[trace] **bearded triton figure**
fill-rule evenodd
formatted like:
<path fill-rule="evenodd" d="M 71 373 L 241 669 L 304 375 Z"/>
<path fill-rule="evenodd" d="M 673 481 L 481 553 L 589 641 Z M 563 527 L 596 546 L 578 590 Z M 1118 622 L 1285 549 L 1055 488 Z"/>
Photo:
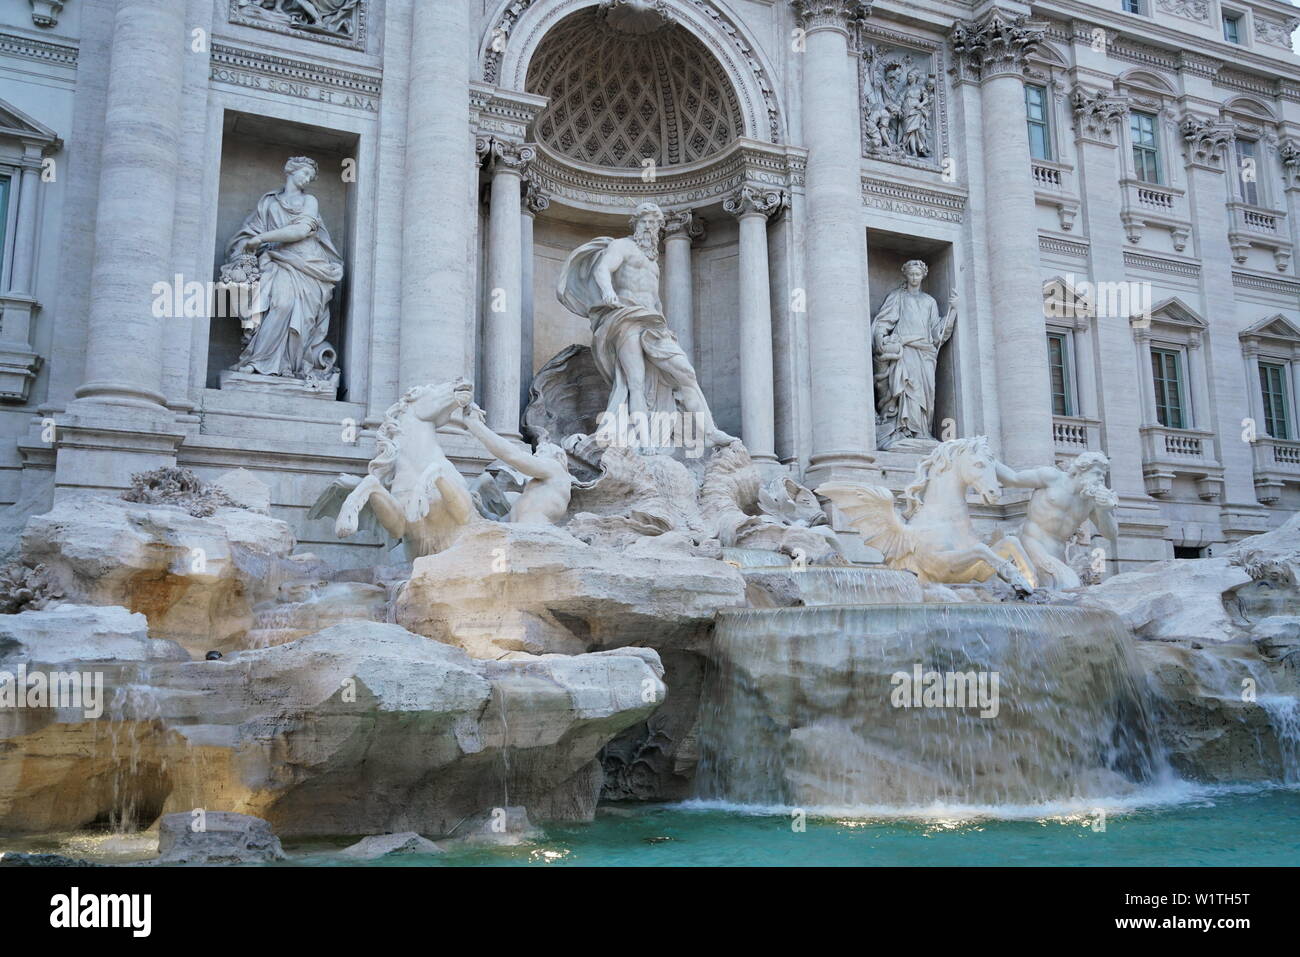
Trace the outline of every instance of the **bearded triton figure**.
<path fill-rule="evenodd" d="M 694 368 L 665 320 L 659 294 L 658 248 L 665 217 L 658 205 L 644 202 L 635 211 L 633 236 L 617 239 L 602 236 L 576 249 L 568 258 L 556 289 L 560 302 L 571 311 L 590 320 L 593 338 L 592 351 L 599 372 L 612 387 L 606 410 L 606 421 L 628 421 L 658 413 L 693 415 L 710 446 L 728 445 L 734 438 L 718 429 L 699 386 Z"/>
<path fill-rule="evenodd" d="M 957 316 L 958 294 L 954 291 L 949 298 L 950 309 L 946 317 L 940 318 L 936 300 L 919 288 L 928 271 L 928 265 L 914 259 L 903 266 L 904 283 L 888 295 L 872 326 L 877 410 L 877 445 L 887 450 L 900 440 L 912 438 L 931 439 L 935 394 L 935 376 L 938 352 L 951 335 Z"/>
<path fill-rule="evenodd" d="M 334 289 L 344 276 L 343 260 L 321 219 L 317 200 L 304 190 L 317 177 L 317 163 L 308 157 L 293 157 L 285 166 L 286 183 L 281 190 L 267 193 L 230 242 L 228 260 L 232 264 L 250 260 L 248 269 L 260 274 L 255 294 L 240 314 L 247 338 L 236 368 L 240 372 L 314 380 L 331 378 L 336 371 L 336 350 L 326 341 Z"/>
<path fill-rule="evenodd" d="M 1105 476 L 1109 468 L 1109 460 L 1098 451 L 1078 454 L 1065 470 L 1052 466 L 1015 471 L 1000 463 L 997 470 L 999 478 L 1005 486 L 1035 489 L 1029 501 L 1019 539 L 1035 568 L 1040 586 L 1062 589 L 1078 588 L 1082 584 L 1079 575 L 1067 562 L 1066 547 L 1087 520 L 1091 519 L 1100 533 L 1113 541 L 1118 538 L 1119 532 L 1114 513 L 1119 501 L 1114 492 L 1105 485 Z"/>

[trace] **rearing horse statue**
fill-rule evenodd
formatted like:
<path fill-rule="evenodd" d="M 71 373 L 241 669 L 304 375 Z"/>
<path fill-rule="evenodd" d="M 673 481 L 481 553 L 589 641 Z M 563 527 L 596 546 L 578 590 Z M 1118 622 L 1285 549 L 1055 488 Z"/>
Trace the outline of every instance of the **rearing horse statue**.
<path fill-rule="evenodd" d="M 1033 566 L 1019 541 L 1010 535 L 991 547 L 978 539 L 973 527 L 966 498 L 968 489 L 974 489 L 986 505 L 998 502 L 1003 487 L 997 476 L 997 465 L 984 435 L 943 442 L 919 463 L 915 481 L 905 489 L 903 514 L 896 511 L 893 493 L 886 488 L 848 482 L 831 482 L 818 487 L 815 493 L 828 499 L 843 512 L 867 545 L 882 551 L 887 567 L 915 572 L 922 583 L 956 584 L 983 581 L 996 574 L 1023 595 L 1032 592 L 1036 584 Z"/>
<path fill-rule="evenodd" d="M 340 539 L 356 534 L 362 513 L 367 507 L 389 534 L 403 541 L 408 560 L 432 554 L 449 547 L 462 528 L 481 519 L 466 482 L 441 449 L 437 432 L 470 400 L 472 384 L 459 379 L 446 383 L 411 388 L 388 410 L 377 433 L 378 453 L 368 466 L 368 475 L 361 477 L 341 475 L 314 504 L 308 518 L 327 516 L 334 505 L 338 507 L 335 530 Z"/>

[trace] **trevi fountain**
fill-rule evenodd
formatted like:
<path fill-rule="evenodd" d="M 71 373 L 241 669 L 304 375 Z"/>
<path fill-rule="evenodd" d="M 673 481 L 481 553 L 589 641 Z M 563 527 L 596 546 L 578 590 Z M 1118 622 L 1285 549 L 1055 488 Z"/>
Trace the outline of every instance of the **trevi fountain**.
<path fill-rule="evenodd" d="M 1299 123 L 1235 101 L 1177 128 L 1188 158 L 1157 214 L 1117 204 L 1092 173 L 1135 117 L 1213 101 L 1163 89 L 1156 67 L 1093 88 L 1110 61 L 1060 24 L 1055 4 L 926 4 L 913 20 L 848 1 L 522 0 L 506 3 L 266 0 L 5 0 L 0 13 L 22 42 L 75 51 L 104 76 L 38 123 L 32 97 L 0 85 L 0 147 L 12 127 L 29 151 L 2 179 L 14 243 L 64 230 L 70 257 L 50 285 L 54 240 L 9 257 L 0 357 L 5 393 L 0 640 L 0 864 L 918 864 L 1295 864 L 1300 782 L 1300 536 L 1289 364 L 1300 343 L 1294 303 L 1220 340 L 1234 303 L 1294 290 L 1288 238 L 1259 236 L 1263 192 L 1229 203 L 1238 273 L 1214 261 L 1205 194 L 1241 131 Z M 1074 280 L 1040 282 L 1072 243 L 1080 272 L 1167 260 L 1180 289 L 1119 319 L 1103 317 Z M 1040 87 L 1060 119 L 1058 161 L 1038 156 L 1033 95 Z M 90 130 L 96 161 L 42 178 Z M 188 275 L 204 283 L 198 320 L 184 309 Z M 1122 156 L 1174 158 L 1122 140 Z M 1185 253 L 1192 204 L 1199 259 Z M 955 182 L 944 158 L 970 149 Z M 1242 416 L 1261 430 L 1237 444 Z"/>

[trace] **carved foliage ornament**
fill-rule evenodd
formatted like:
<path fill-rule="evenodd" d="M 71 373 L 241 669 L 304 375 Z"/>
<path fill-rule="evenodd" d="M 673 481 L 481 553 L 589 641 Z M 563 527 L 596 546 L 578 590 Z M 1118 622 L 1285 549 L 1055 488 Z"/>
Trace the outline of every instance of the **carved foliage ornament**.
<path fill-rule="evenodd" d="M 522 174 L 536 157 L 536 151 L 529 146 L 492 137 L 479 137 L 476 141 L 476 151 L 483 167 L 490 172 L 501 170 L 513 171 Z"/>
<path fill-rule="evenodd" d="M 801 27 L 810 32 L 819 29 L 836 29 L 847 32 L 852 24 L 865 19 L 871 12 L 871 0 L 791 0 L 792 7 Z"/>
<path fill-rule="evenodd" d="M 1080 134 L 1104 142 L 1112 141 L 1119 121 L 1129 113 L 1130 104 L 1126 97 L 1109 94 L 1103 91 L 1088 91 L 1077 87 L 1072 96 L 1072 103 L 1077 129 Z"/>
<path fill-rule="evenodd" d="M 1027 58 L 1044 39 L 1046 28 L 1044 24 L 1022 16 L 1014 16 L 996 8 L 981 20 L 973 22 L 958 22 L 951 31 L 950 37 L 954 51 L 972 73 L 986 77 L 1010 73 L 1019 76 L 1024 70 Z"/>
<path fill-rule="evenodd" d="M 1196 164 L 1218 168 L 1225 150 L 1234 137 L 1234 126 L 1228 123 L 1217 123 L 1189 116 L 1184 118 L 1180 126 L 1180 131 L 1187 145 L 1189 160 Z"/>

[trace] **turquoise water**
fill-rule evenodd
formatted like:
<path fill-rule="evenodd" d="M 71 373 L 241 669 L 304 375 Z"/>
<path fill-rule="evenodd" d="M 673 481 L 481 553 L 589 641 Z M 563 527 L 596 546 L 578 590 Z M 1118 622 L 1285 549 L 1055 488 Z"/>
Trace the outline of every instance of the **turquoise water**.
<path fill-rule="evenodd" d="M 1114 804 L 1106 809 L 1103 831 L 1098 808 L 1058 806 L 1045 813 L 1031 809 L 999 809 L 997 819 L 973 809 L 936 809 L 916 818 L 858 812 L 853 816 L 808 817 L 803 833 L 794 831 L 789 813 L 757 813 L 692 805 L 603 808 L 591 824 L 548 827 L 542 841 L 511 848 L 455 850 L 441 856 L 398 856 L 377 863 L 388 866 L 903 866 L 932 865 L 965 866 L 1059 865 L 1064 866 L 1300 866 L 1300 789 L 1188 789 L 1156 796 L 1144 806 Z M 342 864 L 328 855 L 288 849 L 298 864 Z"/>

